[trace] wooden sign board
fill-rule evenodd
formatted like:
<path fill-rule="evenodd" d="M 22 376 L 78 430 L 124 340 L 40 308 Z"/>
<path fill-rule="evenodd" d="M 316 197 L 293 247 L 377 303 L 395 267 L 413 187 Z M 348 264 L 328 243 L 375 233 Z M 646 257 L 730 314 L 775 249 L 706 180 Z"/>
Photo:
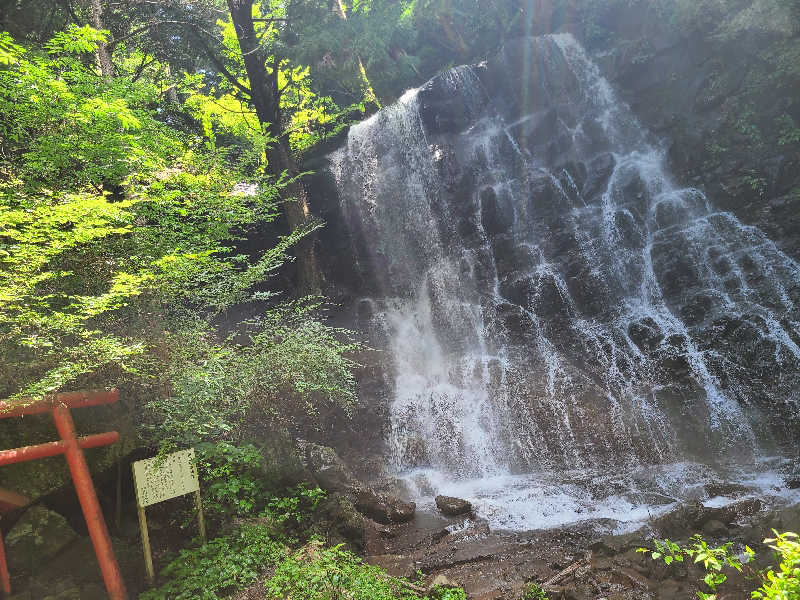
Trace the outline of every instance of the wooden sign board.
<path fill-rule="evenodd" d="M 132 467 L 145 563 L 149 582 L 153 584 L 155 577 L 145 511 L 145 507 L 193 492 L 198 513 L 198 522 L 201 538 L 205 542 L 206 534 L 201 502 L 200 489 L 194 449 L 189 449 L 164 456 L 133 462 Z"/>
<path fill-rule="evenodd" d="M 190 449 L 173 453 L 163 457 L 159 457 L 133 462 L 133 474 L 138 506 L 145 507 L 183 495 L 196 492 L 200 489 L 194 449 Z"/>

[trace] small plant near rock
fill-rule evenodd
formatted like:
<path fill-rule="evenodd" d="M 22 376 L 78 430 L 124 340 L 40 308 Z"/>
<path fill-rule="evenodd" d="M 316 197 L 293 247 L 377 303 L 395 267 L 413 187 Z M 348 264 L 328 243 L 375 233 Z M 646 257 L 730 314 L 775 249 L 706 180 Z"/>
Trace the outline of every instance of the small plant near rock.
<path fill-rule="evenodd" d="M 730 551 L 734 542 L 729 542 L 718 547 L 710 547 L 699 533 L 691 537 L 692 544 L 684 548 L 668 539 L 654 541 L 655 550 L 650 550 L 646 548 L 638 548 L 636 552 L 650 552 L 653 560 L 663 559 L 666 565 L 670 565 L 674 562 L 683 562 L 685 557 L 693 558 L 695 563 L 702 563 L 707 572 L 702 581 L 711 589 L 711 593 L 700 591 L 696 593 L 701 600 L 715 600 L 717 587 L 727 580 L 727 576 L 723 572 L 724 567 L 731 567 L 741 572 L 744 564 L 750 562 L 755 554 L 749 546 L 745 546 L 745 558 L 741 559 Z"/>
<path fill-rule="evenodd" d="M 727 575 L 722 571 L 727 568 L 732 568 L 740 572 L 755 558 L 755 552 L 747 545 L 742 555 L 737 555 L 732 552 L 733 542 L 729 542 L 717 547 L 710 547 L 700 534 L 696 534 L 691 538 L 691 546 L 682 546 L 668 539 L 654 541 L 654 549 L 638 548 L 637 552 L 650 553 L 652 560 L 663 560 L 665 564 L 670 565 L 688 558 L 692 559 L 695 564 L 702 564 L 706 571 L 703 582 L 711 592 L 698 591 L 697 595 L 702 600 L 717 600 L 717 588 L 727 581 Z M 750 573 L 762 583 L 761 587 L 751 592 L 751 598 L 763 600 L 800 600 L 800 545 L 797 534 L 791 532 L 779 533 L 774 530 L 775 538 L 764 539 L 764 543 L 775 551 L 775 557 L 778 563 L 777 568 L 772 567 L 759 571 L 748 567 Z"/>
<path fill-rule="evenodd" d="M 539 584 L 535 583 L 529 583 L 524 588 L 522 596 L 522 600 L 549 600 L 549 599 L 545 591 Z"/>
<path fill-rule="evenodd" d="M 429 600 L 466 600 L 466 593 L 462 588 L 458 588 L 435 586 L 430 593 Z M 421 599 L 426 600 L 426 598 Z"/>
<path fill-rule="evenodd" d="M 774 550 L 778 561 L 777 570 L 770 568 L 761 572 L 762 586 L 751 593 L 751 598 L 767 600 L 795 600 L 800 598 L 800 542 L 796 533 L 791 532 L 779 533 L 773 529 L 776 537 L 765 539 L 764 543 Z"/>
<path fill-rule="evenodd" d="M 266 484 L 261 472 L 262 455 L 258 448 L 251 444 L 237 446 L 225 441 L 213 443 L 203 443 L 197 445 L 199 471 L 203 482 L 204 508 L 207 514 L 213 519 L 223 519 L 235 516 L 243 517 L 252 515 L 264 509 L 266 500 L 269 496 Z"/>
<path fill-rule="evenodd" d="M 326 492 L 319 487 L 309 488 L 301 483 L 293 488 L 288 488 L 288 496 L 272 498 L 266 505 L 265 516 L 281 524 L 299 524 L 306 520 L 326 496 Z"/>

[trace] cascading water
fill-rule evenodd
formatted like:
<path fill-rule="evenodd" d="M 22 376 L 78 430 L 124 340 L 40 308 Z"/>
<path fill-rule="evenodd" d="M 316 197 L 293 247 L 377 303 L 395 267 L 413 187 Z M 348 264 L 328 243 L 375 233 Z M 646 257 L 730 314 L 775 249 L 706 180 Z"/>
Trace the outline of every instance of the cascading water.
<path fill-rule="evenodd" d="M 796 442 L 800 373 L 800 268 L 757 229 L 743 225 L 731 213 L 717 212 L 699 190 L 675 186 L 666 171 L 662 154 L 571 35 L 557 35 L 516 41 L 491 64 L 452 69 L 350 130 L 345 146 L 328 157 L 358 270 L 367 290 L 370 326 L 380 332 L 395 369 L 388 444 L 391 463 L 420 499 L 444 492 L 470 498 L 495 525 L 524 529 L 601 516 L 632 522 L 691 493 L 700 483 L 721 477 L 781 488 L 780 478 L 756 467 Z"/>

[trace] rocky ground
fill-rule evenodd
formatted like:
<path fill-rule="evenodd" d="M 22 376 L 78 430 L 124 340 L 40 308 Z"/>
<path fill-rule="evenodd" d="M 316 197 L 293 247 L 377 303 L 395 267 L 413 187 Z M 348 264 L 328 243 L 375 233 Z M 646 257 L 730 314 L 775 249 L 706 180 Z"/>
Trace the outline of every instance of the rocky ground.
<path fill-rule="evenodd" d="M 666 566 L 635 550 L 652 544 L 653 537 L 684 541 L 698 531 L 714 544 L 733 541 L 738 552 L 746 543 L 758 551 L 767 562 L 771 557 L 761 541 L 774 529 L 800 531 L 800 504 L 779 508 L 770 507 L 768 498 L 758 499 L 739 493 L 740 499 L 724 507 L 710 508 L 698 503 L 685 503 L 634 532 L 616 535 L 617 521 L 588 521 L 556 529 L 522 532 L 492 530 L 465 500 L 438 496 L 435 508 L 423 509 L 399 498 L 400 486 L 390 479 L 373 480 L 369 486 L 358 479 L 332 448 L 306 442 L 298 448 L 304 467 L 300 476 L 310 485 L 321 485 L 329 494 L 315 514 L 313 531 L 327 537 L 330 544 L 344 543 L 392 574 L 423 581 L 422 589 L 438 584 L 462 586 L 473 600 L 520 600 L 530 582 L 544 586 L 550 600 L 661 600 L 694 598 L 703 573 L 692 565 Z M 26 509 L 4 535 L 16 594 L 7 600 L 91 600 L 106 597 L 90 541 L 82 530 L 79 512 L 59 512 L 42 504 Z M 117 556 L 133 598 L 143 587 L 144 575 L 135 516 L 124 510 L 121 525 L 109 522 Z M 157 563 L 162 567 L 167 552 L 185 546 L 187 533 L 176 520 L 180 511 L 168 503 L 152 507 L 148 515 Z M 731 576 L 718 600 L 744 600 L 759 585 L 740 576 Z M 733 483 L 723 490 L 718 484 L 708 494 L 735 497 L 741 490 Z M 255 588 L 247 598 L 264 598 Z M 170 531 L 183 539 L 169 539 Z"/>
<path fill-rule="evenodd" d="M 392 496 L 401 490 L 396 481 L 386 480 L 366 490 L 332 449 L 311 444 L 306 447 L 309 475 L 332 492 L 322 509 L 320 522 L 329 533 L 330 543 L 347 542 L 359 549 L 369 562 L 385 568 L 392 575 L 416 578 L 422 573 L 426 585 L 447 584 L 462 586 L 473 600 L 518 600 L 531 582 L 546 587 L 550 600 L 666 600 L 695 598 L 704 571 L 692 565 L 667 566 L 635 550 L 641 546 L 651 546 L 654 538 L 685 541 L 695 533 L 702 533 L 707 542 L 717 545 L 733 540 L 737 553 L 747 544 L 758 552 L 762 568 L 772 557 L 761 541 L 774 529 L 800 531 L 800 504 L 776 509 L 769 498 L 754 498 L 748 489 L 736 484 L 709 484 L 707 495 L 740 498 L 724 507 L 707 507 L 699 502 L 682 504 L 631 533 L 613 535 L 620 524 L 614 521 L 587 521 L 557 529 L 523 532 L 495 531 L 463 500 L 439 496 L 436 500 L 437 510 L 415 510 L 414 505 Z M 734 600 L 750 598 L 749 592 L 759 586 L 754 580 L 732 573 L 717 599 Z"/>
<path fill-rule="evenodd" d="M 394 575 L 414 576 L 418 569 L 425 574 L 427 583 L 446 582 L 462 586 L 473 600 L 514 600 L 522 598 L 526 585 L 533 582 L 544 586 L 551 600 L 665 600 L 694 598 L 703 574 L 699 568 L 684 565 L 668 567 L 635 550 L 650 545 L 653 536 L 685 541 L 693 532 L 702 532 L 707 540 L 720 543 L 733 540 L 737 550 L 745 544 L 763 550 L 762 541 L 773 528 L 797 530 L 800 525 L 800 504 L 777 511 L 765 511 L 758 500 L 745 500 L 724 508 L 705 508 L 700 505 L 685 505 L 634 532 L 621 535 L 599 534 L 609 523 L 588 522 L 562 529 L 519 533 L 493 532 L 478 518 L 424 516 L 417 521 L 399 525 L 373 527 L 368 530 L 366 552 L 370 563 L 381 565 Z M 733 575 L 719 595 L 720 600 L 745 599 L 758 584 Z"/>

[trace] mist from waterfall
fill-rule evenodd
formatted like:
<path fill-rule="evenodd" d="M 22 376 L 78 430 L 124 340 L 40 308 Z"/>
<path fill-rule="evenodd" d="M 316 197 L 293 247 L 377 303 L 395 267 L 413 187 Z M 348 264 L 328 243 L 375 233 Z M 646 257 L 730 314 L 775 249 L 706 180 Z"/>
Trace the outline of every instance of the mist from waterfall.
<path fill-rule="evenodd" d="M 791 422 L 781 431 L 782 414 L 798 414 L 800 268 L 760 231 L 717 209 L 700 190 L 681 187 L 671 180 L 660 145 L 640 125 L 572 36 L 564 34 L 528 40 L 533 84 L 520 77 L 519 107 L 492 84 L 486 66 L 453 68 L 435 80 L 436 89 L 410 90 L 400 101 L 350 129 L 346 145 L 329 157 L 346 221 L 363 250 L 354 258 L 371 281 L 369 328 L 379 332 L 395 370 L 388 445 L 392 467 L 423 502 L 439 492 L 470 498 L 496 527 L 534 528 L 589 518 L 607 518 L 635 522 L 692 494 L 702 482 L 725 478 L 778 489 L 781 453 L 791 442 Z M 431 96 L 453 108 L 426 117 Z"/>

